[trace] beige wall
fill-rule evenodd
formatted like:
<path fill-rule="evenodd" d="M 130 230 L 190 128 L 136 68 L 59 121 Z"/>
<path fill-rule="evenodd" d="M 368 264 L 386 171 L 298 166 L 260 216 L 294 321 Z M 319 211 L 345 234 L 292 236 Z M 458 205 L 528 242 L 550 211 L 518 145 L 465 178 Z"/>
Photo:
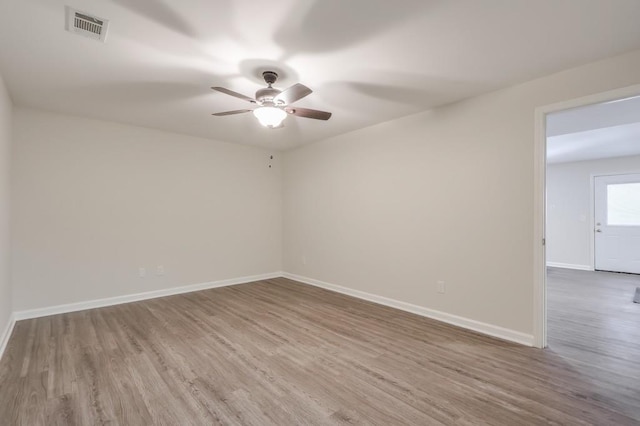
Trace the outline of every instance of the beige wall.
<path fill-rule="evenodd" d="M 0 77 L 0 341 L 8 324 L 12 309 L 12 289 L 10 281 L 10 228 L 9 224 L 10 210 L 10 164 L 12 132 L 12 103 L 1 76 Z"/>
<path fill-rule="evenodd" d="M 597 175 L 628 173 L 640 173 L 640 156 L 632 156 L 589 161 L 573 162 L 547 165 L 547 260 L 551 265 L 581 268 L 592 268 L 592 261 L 591 246 L 593 242 L 593 232 L 591 216 L 592 190 L 592 176 Z"/>
<path fill-rule="evenodd" d="M 287 272 L 418 305 L 528 334 L 533 333 L 534 111 L 536 107 L 640 83 L 640 56 L 638 52 L 581 67 L 427 112 L 392 121 L 306 146 L 286 153 L 284 177 L 284 268 Z M 447 288 L 445 295 L 436 293 L 436 280 L 445 280 Z"/>
<path fill-rule="evenodd" d="M 281 271 L 282 233 L 281 210 L 281 171 L 278 155 L 270 163 L 268 151 L 132 126 L 16 108 L 15 115 L 13 166 L 13 264 L 14 310 L 18 311 L 220 280 Z M 147 277 L 138 277 L 138 267 L 147 267 Z M 165 276 L 156 276 L 157 265 L 164 266 Z"/>

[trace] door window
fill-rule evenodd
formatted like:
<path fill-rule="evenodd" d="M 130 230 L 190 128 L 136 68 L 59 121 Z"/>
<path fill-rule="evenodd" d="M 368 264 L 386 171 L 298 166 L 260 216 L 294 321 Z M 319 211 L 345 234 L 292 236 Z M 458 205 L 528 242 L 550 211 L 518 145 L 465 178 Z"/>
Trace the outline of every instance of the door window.
<path fill-rule="evenodd" d="M 640 226 L 640 183 L 623 183 L 619 184 L 607 184 L 607 225 L 612 226 Z"/>

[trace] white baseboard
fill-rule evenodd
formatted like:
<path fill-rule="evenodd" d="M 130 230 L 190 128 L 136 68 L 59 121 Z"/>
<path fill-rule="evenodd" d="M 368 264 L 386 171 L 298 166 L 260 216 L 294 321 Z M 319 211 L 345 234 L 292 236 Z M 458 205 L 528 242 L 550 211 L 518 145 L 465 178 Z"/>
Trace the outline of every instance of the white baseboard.
<path fill-rule="evenodd" d="M 16 322 L 15 313 L 11 313 L 8 323 L 3 332 L 0 336 L 0 360 L 3 355 Z"/>
<path fill-rule="evenodd" d="M 582 270 L 589 271 L 593 271 L 594 269 L 589 265 L 571 264 L 555 262 L 547 262 L 546 265 L 548 267 L 552 267 L 569 269 Z"/>
<path fill-rule="evenodd" d="M 228 286 L 281 277 L 282 272 L 274 272 L 265 274 L 222 280 L 165 289 L 153 291 L 106 298 L 34 309 L 14 312 L 13 317 L 14 321 L 41 317 L 84 310 L 110 306 L 162 297 Z"/>
<path fill-rule="evenodd" d="M 431 309 L 424 307 L 329 283 L 302 276 L 284 272 L 270 273 L 178 287 L 148 292 L 113 297 L 48 307 L 14 312 L 6 329 L 0 340 L 0 358 L 5 348 L 16 321 L 103 307 L 204 290 L 281 277 L 288 278 L 302 283 L 311 285 L 405 311 L 409 312 L 488 335 L 528 346 L 533 346 L 533 336 L 528 334 Z"/>
<path fill-rule="evenodd" d="M 302 276 L 284 272 L 281 276 L 297 281 L 358 298 L 405 311 L 471 330 L 494 337 L 528 346 L 533 346 L 534 340 L 534 336 L 532 335 L 458 316 L 412 304 L 357 290 L 352 289 Z"/>

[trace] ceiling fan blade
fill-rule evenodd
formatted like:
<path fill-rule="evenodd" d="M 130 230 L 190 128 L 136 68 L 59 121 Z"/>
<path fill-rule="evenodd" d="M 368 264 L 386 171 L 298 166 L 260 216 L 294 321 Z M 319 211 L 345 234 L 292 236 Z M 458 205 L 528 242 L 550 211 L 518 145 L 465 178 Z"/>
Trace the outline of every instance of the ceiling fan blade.
<path fill-rule="evenodd" d="M 217 116 L 225 116 L 239 114 L 253 111 L 248 109 L 244 109 L 242 110 L 237 110 L 222 112 L 217 113 L 213 113 L 212 115 Z"/>
<path fill-rule="evenodd" d="M 312 93 L 311 89 L 301 84 L 297 83 L 283 91 L 274 98 L 274 103 L 281 103 L 287 105 L 297 101 Z"/>
<path fill-rule="evenodd" d="M 240 99 L 253 103 L 257 103 L 255 102 L 257 101 L 247 96 L 241 94 L 237 92 L 221 87 L 212 87 L 210 88 L 214 90 Z"/>
<path fill-rule="evenodd" d="M 296 116 L 321 120 L 328 120 L 332 115 L 332 113 L 328 112 L 311 109 L 294 107 L 288 107 L 284 109 L 288 113 Z"/>

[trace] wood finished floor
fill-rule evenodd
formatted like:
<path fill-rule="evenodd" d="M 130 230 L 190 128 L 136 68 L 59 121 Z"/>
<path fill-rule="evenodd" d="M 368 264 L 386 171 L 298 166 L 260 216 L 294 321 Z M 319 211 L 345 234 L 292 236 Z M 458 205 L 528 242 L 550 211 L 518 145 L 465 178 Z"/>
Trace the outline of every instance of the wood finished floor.
<path fill-rule="evenodd" d="M 102 424 L 147 425 L 233 424 L 254 425 L 363 424 L 397 425 L 402 424 L 514 425 L 545 424 L 639 424 L 640 406 L 637 327 L 640 315 L 629 320 L 633 345 L 616 336 L 614 350 L 582 360 L 568 339 L 585 342 L 581 323 L 600 313 L 594 310 L 588 318 L 562 319 L 563 325 L 577 329 L 575 335 L 569 329 L 563 337 L 552 333 L 552 349 L 537 350 L 497 340 L 407 313 L 283 279 L 277 279 L 92 310 L 18 322 L 0 365 L 0 425 L 98 425 Z M 557 288 L 554 276 L 563 274 L 553 270 L 549 286 L 551 314 L 567 296 Z M 608 339 L 604 334 L 597 339 L 600 346 Z M 597 328 L 604 331 L 607 327 L 596 320 Z M 592 365 L 604 360 L 603 366 Z"/>
<path fill-rule="evenodd" d="M 640 287 L 640 275 L 583 271 L 554 268 L 548 268 L 548 351 L 557 354 L 578 373 L 598 372 L 602 376 L 606 376 L 611 386 L 597 381 L 593 385 L 600 388 L 601 398 L 611 406 L 635 418 L 640 425 L 640 304 L 634 304 L 633 299 L 636 287 Z"/>

